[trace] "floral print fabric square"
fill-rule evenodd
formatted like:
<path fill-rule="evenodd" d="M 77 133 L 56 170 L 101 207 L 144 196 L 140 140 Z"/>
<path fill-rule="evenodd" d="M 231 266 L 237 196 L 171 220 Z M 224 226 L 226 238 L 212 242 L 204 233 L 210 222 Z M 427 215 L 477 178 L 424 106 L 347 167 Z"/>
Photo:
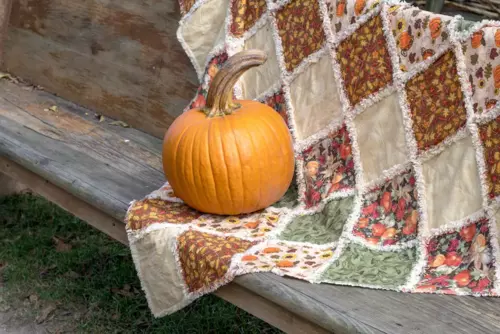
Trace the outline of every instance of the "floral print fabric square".
<path fill-rule="evenodd" d="M 319 204 L 322 199 L 326 198 L 330 195 L 341 190 L 353 189 L 355 182 L 355 174 L 350 137 L 344 125 L 340 130 L 330 134 L 327 138 L 312 146 L 307 149 L 302 153 L 302 157 L 304 166 L 305 192 L 303 195 L 306 206 L 311 207 Z"/>
<path fill-rule="evenodd" d="M 266 0 L 233 0 L 231 4 L 232 20 L 231 28 L 231 33 L 235 36 L 240 36 L 251 28 L 257 21 L 267 9 Z"/>
<path fill-rule="evenodd" d="M 484 218 L 463 227 L 459 230 L 446 233 L 432 238 L 427 245 L 428 259 L 428 264 L 422 279 L 417 286 L 417 291 L 439 291 L 454 294 L 460 292 L 480 294 L 488 293 L 493 287 L 494 274 L 492 249 L 490 243 L 490 233 L 488 225 L 488 220 Z"/>
<path fill-rule="evenodd" d="M 418 196 L 416 187 L 415 186 L 416 180 L 411 169 L 407 169 L 402 174 L 398 175 L 391 180 L 387 180 L 384 184 L 372 190 L 365 194 L 360 218 L 354 227 L 353 234 L 356 236 L 366 240 L 370 244 L 383 246 L 399 244 L 416 239 L 417 234 L 417 230 L 419 219 L 418 204 L 417 200 Z"/>
<path fill-rule="evenodd" d="M 127 229 L 134 230 L 139 230 L 147 227 L 150 225 L 157 223 L 183 224 L 188 223 L 201 216 L 201 213 L 191 208 L 183 203 L 170 202 L 159 199 L 147 199 L 139 201 L 133 203 L 127 214 L 126 220 L 127 222 Z"/>
<path fill-rule="evenodd" d="M 473 35 L 462 44 L 462 51 L 464 52 L 468 78 L 472 89 L 473 109 L 478 113 L 482 113 L 496 106 L 500 95 L 500 26 L 496 27 L 490 27 L 486 26 L 471 34 Z"/>
<path fill-rule="evenodd" d="M 417 75 L 408 81 L 406 85 L 407 97 L 413 123 L 413 129 L 419 150 L 425 150 L 440 143 L 455 133 L 466 124 L 466 113 L 461 85 L 457 73 L 455 56 L 451 50 L 443 55 L 425 71 Z"/>
<path fill-rule="evenodd" d="M 434 55 L 436 48 L 450 47 L 449 33 L 446 28 L 452 18 L 446 16 L 427 13 L 406 5 L 398 5 L 388 8 L 389 15 L 390 27 L 393 37 L 395 38 L 400 65 L 400 69 L 404 72 L 410 71 L 419 63 L 426 60 Z"/>
<path fill-rule="evenodd" d="M 278 112 L 283 118 L 288 127 L 290 128 L 289 118 L 287 112 L 287 108 L 283 90 L 281 88 L 279 91 L 269 96 L 262 101 L 264 103 L 272 108 Z"/>
<path fill-rule="evenodd" d="M 484 156 L 486 167 L 488 186 L 488 196 L 492 199 L 500 195 L 500 116 L 493 120 L 483 125 L 479 126 L 480 137 L 483 144 Z"/>
<path fill-rule="evenodd" d="M 291 72 L 308 56 L 321 49 L 326 41 L 325 33 L 323 29 L 322 20 L 320 16 L 318 0 L 292 0 L 275 14 L 279 34 L 283 49 L 283 54 L 287 71 Z"/>
<path fill-rule="evenodd" d="M 362 100 L 377 92 L 388 85 L 392 83 L 392 65 L 383 31 L 382 22 L 379 14 L 364 24 L 349 37 L 340 43 L 337 49 L 337 60 L 340 65 L 344 88 L 353 107 Z"/>

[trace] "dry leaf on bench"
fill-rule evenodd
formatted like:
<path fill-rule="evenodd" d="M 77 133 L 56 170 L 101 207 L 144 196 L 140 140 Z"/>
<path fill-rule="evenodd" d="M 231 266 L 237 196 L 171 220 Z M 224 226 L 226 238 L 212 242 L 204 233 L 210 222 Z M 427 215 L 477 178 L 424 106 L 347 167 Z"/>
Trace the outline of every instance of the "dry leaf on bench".
<path fill-rule="evenodd" d="M 72 248 L 72 246 L 71 245 L 66 243 L 62 240 L 56 237 L 54 237 L 52 238 L 56 245 L 56 251 L 59 252 L 67 252 L 71 250 Z"/>
<path fill-rule="evenodd" d="M 122 121 L 114 121 L 109 123 L 111 125 L 120 126 L 126 128 L 131 127 L 128 124 Z"/>

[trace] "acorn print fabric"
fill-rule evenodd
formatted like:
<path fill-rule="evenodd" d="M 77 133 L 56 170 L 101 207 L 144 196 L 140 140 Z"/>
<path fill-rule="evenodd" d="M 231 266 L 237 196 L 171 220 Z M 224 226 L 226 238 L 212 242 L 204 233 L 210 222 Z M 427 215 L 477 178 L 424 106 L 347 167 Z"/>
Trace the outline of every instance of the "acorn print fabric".
<path fill-rule="evenodd" d="M 146 197 L 132 203 L 126 217 L 127 230 L 134 261 L 151 309 L 155 316 L 167 315 L 187 305 L 199 296 L 212 292 L 239 275 L 258 272 L 270 272 L 316 283 L 349 285 L 414 293 L 433 293 L 483 296 L 497 296 L 500 291 L 498 228 L 500 221 L 500 22 L 486 21 L 467 26 L 461 18 L 433 14 L 394 0 L 180 0 L 181 18 L 178 37 L 200 78 L 200 88 L 186 109 L 204 105 L 208 86 L 216 73 L 231 55 L 250 47 L 268 50 L 269 55 L 265 70 L 258 75 L 243 76 L 236 85 L 234 95 L 238 98 L 251 98 L 244 95 L 250 91 L 253 99 L 266 103 L 282 116 L 293 136 L 296 155 L 296 176 L 289 190 L 281 200 L 265 210 L 241 216 L 217 216 L 196 212 L 177 198 L 167 183 Z"/>

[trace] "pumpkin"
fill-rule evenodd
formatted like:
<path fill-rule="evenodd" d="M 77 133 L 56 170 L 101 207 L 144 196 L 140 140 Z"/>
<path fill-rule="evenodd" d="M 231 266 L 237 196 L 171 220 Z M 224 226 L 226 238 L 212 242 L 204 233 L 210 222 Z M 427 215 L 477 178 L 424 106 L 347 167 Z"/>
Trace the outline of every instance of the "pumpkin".
<path fill-rule="evenodd" d="M 209 89 L 205 106 L 191 109 L 183 113 L 175 120 L 166 133 L 163 142 L 163 168 L 166 177 L 176 195 L 192 208 L 202 212 L 224 215 L 232 215 L 250 213 L 270 206 L 283 196 L 291 183 L 294 172 L 294 153 L 291 135 L 282 117 L 272 108 L 256 101 L 242 100 L 233 101 L 233 86 L 242 74 L 248 69 L 263 64 L 266 60 L 266 54 L 259 50 L 246 50 L 232 56 L 215 76 Z"/>
<path fill-rule="evenodd" d="M 399 46 L 402 50 L 406 51 L 406 50 L 410 49 L 413 43 L 413 38 L 408 32 L 404 31 L 405 32 L 402 32 L 399 38 Z"/>
<path fill-rule="evenodd" d="M 345 0 L 341 0 L 337 3 L 336 10 L 336 16 L 338 17 L 342 17 L 344 15 L 345 7 L 346 5 Z"/>
<path fill-rule="evenodd" d="M 356 0 L 355 3 L 354 10 L 355 8 L 355 15 L 358 16 L 361 14 L 366 4 L 366 0 Z"/>
<path fill-rule="evenodd" d="M 495 88 L 500 88 L 500 65 L 499 65 L 494 68 L 494 82 Z"/>
<path fill-rule="evenodd" d="M 431 32 L 431 37 L 432 39 L 436 39 L 440 36 L 441 28 L 441 19 L 438 17 L 436 17 L 429 21 L 429 28 Z"/>
<path fill-rule="evenodd" d="M 481 46 L 482 41 L 484 32 L 481 29 L 480 31 L 473 33 L 471 40 L 471 45 L 473 48 L 477 48 Z"/>
<path fill-rule="evenodd" d="M 497 29 L 495 33 L 495 38 L 494 36 L 495 41 L 495 45 L 498 47 L 500 47 L 500 29 Z"/>

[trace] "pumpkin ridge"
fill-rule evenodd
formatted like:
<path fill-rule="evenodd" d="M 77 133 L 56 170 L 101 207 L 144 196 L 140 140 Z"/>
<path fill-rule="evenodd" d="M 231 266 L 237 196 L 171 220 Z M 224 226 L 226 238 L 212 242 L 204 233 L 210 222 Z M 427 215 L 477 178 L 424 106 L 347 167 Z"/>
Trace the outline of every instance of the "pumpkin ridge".
<path fill-rule="evenodd" d="M 244 180 L 244 176 L 242 163 L 240 149 L 239 142 L 235 133 L 234 128 L 232 122 L 229 122 L 229 127 L 233 136 L 236 148 L 236 152 L 238 153 L 238 157 L 240 173 L 240 189 L 242 189 L 242 193 L 243 203 L 246 203 L 246 193 L 243 180 Z"/>
<path fill-rule="evenodd" d="M 213 183 L 214 197 L 218 205 L 218 211 L 221 211 L 223 208 L 220 201 L 219 200 L 219 196 L 217 191 L 217 187 L 215 178 L 212 157 L 210 143 L 211 145 L 211 139 L 212 127 L 214 122 L 210 122 L 209 127 L 207 133 L 207 138 L 206 143 L 207 147 L 208 161 L 210 169 L 210 171 L 209 175 L 211 175 Z"/>
<path fill-rule="evenodd" d="M 195 178 L 195 171 L 194 166 L 196 165 L 195 163 L 195 159 L 194 148 L 199 146 L 197 145 L 198 141 L 198 135 L 203 128 L 202 126 L 198 126 L 196 129 L 196 133 L 194 134 L 190 151 L 193 153 L 190 156 L 191 162 L 190 166 L 191 166 L 190 170 L 192 178 L 192 182 L 193 186 L 197 186 L 199 184 L 198 183 Z M 198 192 L 194 192 L 195 196 L 197 202 L 201 203 L 205 202 L 203 197 L 200 201 L 200 196 L 203 196 Z M 197 170 L 197 173 L 199 173 L 199 170 Z M 199 154 L 198 155 L 198 160 L 199 158 Z M 199 152 L 199 148 L 198 151 Z"/>
<path fill-rule="evenodd" d="M 228 161 L 227 150 L 226 146 L 229 142 L 219 135 L 220 144 L 221 142 L 222 154 L 224 163 L 222 164 L 226 171 L 226 178 L 228 190 L 228 194 L 230 199 L 232 211 L 236 212 L 235 204 L 235 198 L 238 198 L 237 194 L 234 194 L 232 184 L 232 179 L 231 177 L 232 171 L 229 166 Z M 223 136 L 227 136 L 227 119 L 223 118 L 221 122 L 218 123 L 219 127 L 223 130 L 219 132 L 226 134 Z M 232 161 L 231 164 L 232 166 Z"/>
<path fill-rule="evenodd" d="M 185 130 L 181 133 L 181 135 L 176 138 L 175 137 L 176 141 L 174 149 L 173 148 L 171 152 L 174 156 L 170 158 L 174 161 L 176 161 L 179 156 L 179 148 L 183 138 L 191 127 L 193 126 L 191 125 L 187 126 Z M 175 165 L 175 166 L 170 172 L 174 174 L 174 179 L 176 180 L 183 179 L 178 177 L 177 176 L 177 165 Z M 182 194 L 182 187 L 179 185 L 178 189 L 174 189 L 174 191 L 178 194 Z"/>

